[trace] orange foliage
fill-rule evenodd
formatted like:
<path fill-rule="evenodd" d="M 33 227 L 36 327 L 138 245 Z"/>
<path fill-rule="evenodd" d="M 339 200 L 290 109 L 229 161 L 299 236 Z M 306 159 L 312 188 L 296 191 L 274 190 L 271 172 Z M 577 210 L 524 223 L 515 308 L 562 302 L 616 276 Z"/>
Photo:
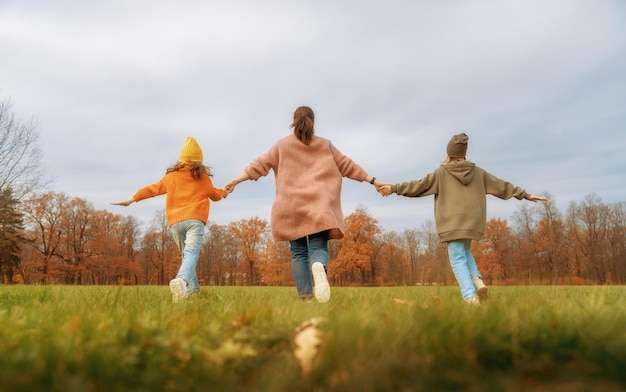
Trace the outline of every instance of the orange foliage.
<path fill-rule="evenodd" d="M 362 285 L 375 283 L 372 273 L 372 260 L 374 251 L 375 237 L 380 231 L 376 220 L 369 215 L 363 208 L 357 208 L 355 212 L 349 215 L 345 219 L 345 236 L 341 243 L 341 248 L 337 257 L 333 262 L 330 272 L 331 278 L 344 282 L 354 282 Z"/>
<path fill-rule="evenodd" d="M 24 213 L 24 232 L 19 234 L 28 240 L 20 244 L 19 261 L 13 273 L 22 277 L 24 283 L 103 284 L 166 284 L 180 267 L 180 255 L 169 233 L 163 210 L 158 211 L 143 234 L 136 219 L 94 209 L 85 199 L 70 197 L 62 193 L 47 192 L 31 196 L 20 204 Z M 472 243 L 472 251 L 485 280 L 491 284 L 626 284 L 626 270 L 623 262 L 626 258 L 626 207 L 624 203 L 607 206 L 594 196 L 588 196 L 582 204 L 572 203 L 564 220 L 550 203 L 524 204 L 515 217 L 514 231 L 505 219 L 489 219 L 483 238 Z M 454 282 L 444 245 L 440 245 L 433 221 L 426 221 L 420 229 L 407 230 L 399 236 L 396 232 L 383 233 L 376 220 L 364 208 L 360 207 L 345 218 L 345 239 L 329 243 L 330 266 L 329 277 L 333 285 L 379 285 L 450 284 Z M 230 285 L 292 285 L 291 258 L 287 242 L 276 243 L 270 239 L 267 221 L 256 217 L 222 226 L 211 225 L 206 234 L 198 265 L 198 274 L 201 284 Z"/>
<path fill-rule="evenodd" d="M 281 242 L 277 243 L 272 240 L 268 240 L 265 254 L 262 261 L 259 263 L 258 267 L 262 283 L 266 285 L 278 286 L 293 285 L 293 279 L 291 269 L 291 254 L 287 242 Z"/>
<path fill-rule="evenodd" d="M 507 275 L 505 272 L 507 268 L 507 262 L 511 249 L 511 231 L 506 220 L 495 218 L 487 221 L 485 231 L 482 239 L 479 242 L 473 241 L 472 248 L 472 253 L 474 256 L 478 267 L 485 280 L 489 282 L 498 281 L 506 281 Z"/>
<path fill-rule="evenodd" d="M 256 217 L 248 219 L 243 219 L 238 222 L 231 223 L 228 228 L 238 241 L 239 245 L 238 252 L 241 258 L 245 271 L 247 277 L 246 284 L 251 285 L 257 285 L 261 283 L 261 278 L 258 271 L 259 253 L 264 246 L 267 238 L 268 230 L 268 221 Z"/>

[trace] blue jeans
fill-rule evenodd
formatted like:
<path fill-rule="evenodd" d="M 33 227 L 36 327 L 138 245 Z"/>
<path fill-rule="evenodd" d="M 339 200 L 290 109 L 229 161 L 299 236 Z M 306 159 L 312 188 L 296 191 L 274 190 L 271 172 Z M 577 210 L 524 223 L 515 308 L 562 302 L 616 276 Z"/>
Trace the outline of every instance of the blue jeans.
<path fill-rule="evenodd" d="M 292 256 L 292 270 L 298 294 L 301 299 L 312 297 L 312 278 L 310 266 L 315 262 L 319 262 L 323 264 L 326 270 L 328 270 L 329 257 L 328 252 L 329 231 L 324 231 L 300 238 L 289 242 Z"/>
<path fill-rule="evenodd" d="M 182 261 L 176 278 L 182 278 L 187 282 L 188 294 L 199 292 L 199 284 L 196 271 L 196 267 L 200 251 L 203 238 L 205 225 L 201 220 L 195 219 L 188 219 L 176 223 L 170 226 L 170 232 L 180 252 Z"/>
<path fill-rule="evenodd" d="M 472 279 L 473 276 L 481 276 L 474 259 L 470 251 L 471 241 L 470 239 L 463 239 L 448 242 L 448 252 L 451 265 L 453 272 L 460 287 L 463 299 L 468 299 L 477 295 Z"/>

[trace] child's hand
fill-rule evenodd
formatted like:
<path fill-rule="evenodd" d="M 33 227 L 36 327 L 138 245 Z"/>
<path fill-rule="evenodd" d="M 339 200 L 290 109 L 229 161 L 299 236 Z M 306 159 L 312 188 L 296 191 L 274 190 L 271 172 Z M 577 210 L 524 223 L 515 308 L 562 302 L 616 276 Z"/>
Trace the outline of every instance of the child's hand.
<path fill-rule="evenodd" d="M 547 198 L 542 196 L 534 195 L 531 194 L 528 199 L 529 200 L 534 202 L 539 201 L 548 201 L 548 199 Z"/>
<path fill-rule="evenodd" d="M 109 204 L 114 205 L 127 206 L 133 203 L 134 202 L 134 198 L 133 200 L 132 198 L 127 200 L 118 202 L 112 202 Z"/>
<path fill-rule="evenodd" d="M 226 194 L 229 194 L 234 191 L 235 187 L 238 184 L 234 181 L 231 181 L 224 186 L 224 191 L 225 189 Z"/>
<path fill-rule="evenodd" d="M 385 197 L 390 195 L 391 193 L 391 184 L 383 184 L 377 187 L 377 191 L 383 196 Z"/>

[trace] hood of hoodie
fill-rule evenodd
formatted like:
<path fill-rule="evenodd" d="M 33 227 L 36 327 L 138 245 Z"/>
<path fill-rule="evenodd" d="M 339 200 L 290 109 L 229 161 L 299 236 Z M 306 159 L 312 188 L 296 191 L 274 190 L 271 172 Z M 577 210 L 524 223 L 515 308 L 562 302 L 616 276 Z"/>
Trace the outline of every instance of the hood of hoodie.
<path fill-rule="evenodd" d="M 441 165 L 446 171 L 464 185 L 470 184 L 475 172 L 474 170 L 476 165 L 472 162 L 468 161 L 457 162 L 445 163 Z"/>

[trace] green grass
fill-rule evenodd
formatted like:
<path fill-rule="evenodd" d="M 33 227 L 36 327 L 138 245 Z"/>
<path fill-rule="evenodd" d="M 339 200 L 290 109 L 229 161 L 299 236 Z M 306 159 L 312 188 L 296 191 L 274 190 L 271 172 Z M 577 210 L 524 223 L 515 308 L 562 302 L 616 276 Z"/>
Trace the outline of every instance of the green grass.
<path fill-rule="evenodd" d="M 329 304 L 298 302 L 294 287 L 203 287 L 199 298 L 173 305 L 168 287 L 0 286 L 0 389 L 4 391 L 297 391 L 554 391 L 626 391 L 626 288 L 606 286 L 582 287 L 490 287 L 490 299 L 479 308 L 461 303 L 458 287 L 334 288 Z M 305 377 L 294 354 L 295 329 L 304 321 L 318 317 L 325 318 L 320 327 L 322 344 L 312 372 Z"/>

